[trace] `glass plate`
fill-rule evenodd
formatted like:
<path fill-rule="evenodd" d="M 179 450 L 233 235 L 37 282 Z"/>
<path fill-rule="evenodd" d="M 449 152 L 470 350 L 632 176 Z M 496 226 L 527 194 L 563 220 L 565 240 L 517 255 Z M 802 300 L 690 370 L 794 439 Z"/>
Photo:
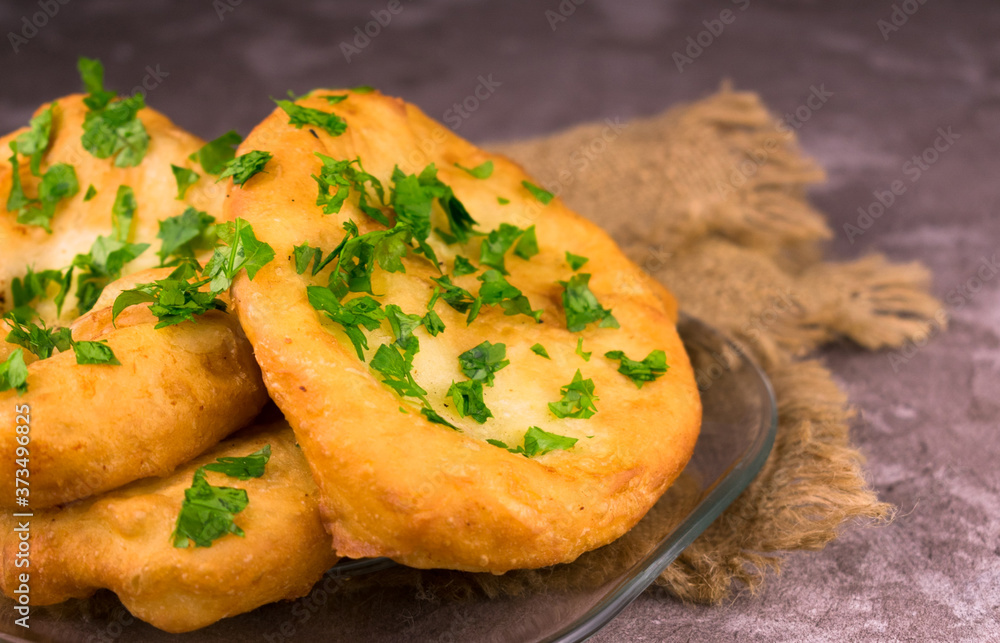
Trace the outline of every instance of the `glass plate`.
<path fill-rule="evenodd" d="M 759 471 L 772 447 L 777 423 L 776 403 L 769 382 L 760 370 L 720 334 L 693 318 L 682 316 L 678 328 L 694 366 L 704 406 L 703 426 L 693 457 L 680 477 L 643 520 L 618 541 L 580 557 L 575 563 L 501 576 L 410 569 L 382 559 L 343 562 L 330 570 L 308 596 L 291 603 L 275 603 L 183 636 L 166 634 L 130 616 L 110 592 L 103 591 L 93 598 L 50 609 L 36 608 L 32 613 L 30 633 L 12 624 L 9 614 L 4 615 L 0 636 L 13 641 L 263 641 L 271 643 L 290 641 L 421 641 L 558 642 L 581 641 L 592 635 L 635 599 L 741 492 Z"/>

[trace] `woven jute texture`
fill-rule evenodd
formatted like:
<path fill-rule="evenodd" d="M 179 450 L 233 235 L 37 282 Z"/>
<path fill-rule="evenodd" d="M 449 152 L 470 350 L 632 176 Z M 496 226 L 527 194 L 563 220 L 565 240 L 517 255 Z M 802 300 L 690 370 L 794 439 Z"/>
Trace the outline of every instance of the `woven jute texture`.
<path fill-rule="evenodd" d="M 850 405 L 826 368 L 809 354 L 824 343 L 845 338 L 869 350 L 896 346 L 918 333 L 941 306 L 927 291 L 929 274 L 920 264 L 895 265 L 876 255 L 849 262 L 822 261 L 821 243 L 832 235 L 822 215 L 810 206 L 805 195 L 808 186 L 824 179 L 823 171 L 799 152 L 794 134 L 772 116 L 756 94 L 735 92 L 725 86 L 718 94 L 651 118 L 622 123 L 611 121 L 589 124 L 539 139 L 491 146 L 516 160 L 571 207 L 608 230 L 629 255 L 676 294 L 682 309 L 723 331 L 762 366 L 772 380 L 779 406 L 779 425 L 774 449 L 760 474 L 743 493 L 659 578 L 659 583 L 681 599 L 709 603 L 723 600 L 736 591 L 758 591 L 770 570 L 779 571 L 783 552 L 820 549 L 850 523 L 878 523 L 891 517 L 892 507 L 879 501 L 865 478 L 862 456 L 849 440 Z"/>

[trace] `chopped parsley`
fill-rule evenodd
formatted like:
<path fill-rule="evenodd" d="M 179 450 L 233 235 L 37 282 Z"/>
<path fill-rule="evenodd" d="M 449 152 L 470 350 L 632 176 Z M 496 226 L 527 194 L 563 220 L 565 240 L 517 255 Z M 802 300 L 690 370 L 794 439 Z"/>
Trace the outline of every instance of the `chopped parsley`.
<path fill-rule="evenodd" d="M 499 304 L 507 316 L 522 314 L 530 317 L 540 324 L 543 310 L 532 310 L 529 300 L 520 290 L 510 284 L 498 270 L 491 269 L 476 278 L 483 283 L 478 294 L 483 304 L 491 305 Z"/>
<path fill-rule="evenodd" d="M 274 102 L 286 112 L 290 119 L 288 123 L 299 129 L 306 125 L 310 125 L 318 127 L 335 137 L 340 135 L 345 131 L 347 126 L 346 121 L 338 115 L 311 108 L 300 106 L 289 100 L 275 100 Z"/>
<path fill-rule="evenodd" d="M 514 254 L 523 259 L 528 260 L 539 253 L 535 224 L 525 229 L 523 234 L 515 247 Z"/>
<path fill-rule="evenodd" d="M 35 176 L 41 176 L 40 167 L 41 160 L 49 146 L 51 138 L 53 115 L 53 109 L 56 103 L 52 104 L 29 121 L 29 130 L 19 135 L 16 139 L 17 148 L 21 154 L 29 157 L 30 171 Z"/>
<path fill-rule="evenodd" d="M 425 406 L 420 412 L 432 423 L 443 425 L 461 433 L 461 429 L 448 421 L 433 409 Z"/>
<path fill-rule="evenodd" d="M 506 205 L 510 203 L 510 200 L 506 198 L 498 196 L 497 199 L 498 204 L 502 205 Z"/>
<path fill-rule="evenodd" d="M 528 429 L 523 439 L 523 444 L 514 448 L 508 447 L 503 441 L 490 439 L 487 442 L 516 454 L 520 454 L 529 457 L 539 456 L 557 450 L 568 450 L 576 444 L 579 438 L 572 438 L 548 432 L 534 426 Z"/>
<path fill-rule="evenodd" d="M 589 287 L 590 273 L 574 274 L 569 281 L 557 282 L 565 288 L 562 297 L 568 330 L 575 332 L 581 331 L 590 323 L 599 322 L 600 328 L 620 328 L 619 323 L 610 310 L 602 307 Z"/>
<path fill-rule="evenodd" d="M 96 158 L 104 159 L 114 156 L 114 166 L 122 168 L 138 166 L 148 150 L 150 138 L 141 120 L 137 118 L 138 112 L 145 107 L 144 96 L 140 93 L 118 100 L 114 100 L 114 93 L 105 90 L 103 83 L 103 67 L 99 61 L 80 57 L 78 67 L 89 95 L 83 100 L 89 109 L 85 117 L 81 142 L 84 148 Z"/>
<path fill-rule="evenodd" d="M 254 150 L 228 161 L 216 182 L 220 181 L 227 177 L 232 177 L 235 185 L 243 186 L 248 180 L 263 170 L 265 166 L 272 158 L 272 154 L 264 151 Z"/>
<path fill-rule="evenodd" d="M 72 267 L 64 272 L 57 270 L 46 270 L 36 273 L 29 265 L 27 272 L 23 278 L 12 278 L 11 285 L 14 307 L 10 312 L 19 320 L 28 320 L 36 314 L 30 305 L 36 298 L 45 297 L 50 284 L 59 284 L 60 288 L 54 299 L 57 307 L 57 311 L 61 314 L 62 307 L 70 289 L 72 277 Z"/>
<path fill-rule="evenodd" d="M 20 348 L 13 351 L 3 363 L 0 363 L 0 393 L 14 388 L 20 396 L 27 391 L 27 378 L 28 374 L 26 365 L 23 358 L 23 352 Z"/>
<path fill-rule="evenodd" d="M 119 294 L 112 307 L 113 322 L 125 308 L 147 302 L 151 304 L 149 310 L 159 320 L 154 328 L 158 329 L 188 321 L 193 321 L 195 316 L 204 314 L 211 310 L 226 311 L 225 303 L 217 297 L 220 291 L 201 289 L 211 280 L 203 278 L 192 281 L 197 275 L 196 266 L 193 261 L 185 261 L 165 278 L 150 283 L 138 284 L 135 289 L 126 290 Z"/>
<path fill-rule="evenodd" d="M 488 160 L 483 163 L 471 169 L 463 166 L 457 162 L 453 164 L 475 178 L 480 179 L 488 179 L 492 174 L 494 169 L 492 160 Z"/>
<path fill-rule="evenodd" d="M 114 238 L 118 241 L 123 242 L 127 241 L 135 214 L 138 207 L 132 188 L 126 185 L 120 185 L 117 191 L 115 200 L 112 207 L 112 225 Z"/>
<path fill-rule="evenodd" d="M 385 313 L 398 346 L 410 357 L 419 351 L 419 340 L 414 334 L 415 330 L 423 325 L 423 319 L 419 315 L 404 313 L 398 305 L 390 304 L 385 306 Z"/>
<path fill-rule="evenodd" d="M 453 274 L 456 276 L 461 276 L 475 273 L 477 269 L 465 256 L 457 255 L 454 261 L 454 265 Z"/>
<path fill-rule="evenodd" d="M 552 360 L 548 353 L 544 346 L 539 343 L 535 343 L 530 349 L 531 351 L 540 356 Z"/>
<path fill-rule="evenodd" d="M 69 328 L 47 328 L 43 323 L 39 325 L 19 320 L 13 313 L 9 312 L 3 318 L 10 324 L 11 329 L 5 339 L 6 342 L 20 346 L 32 353 L 40 359 L 47 359 L 56 351 L 69 350 L 72 340 Z"/>
<path fill-rule="evenodd" d="M 77 364 L 86 365 L 121 365 L 110 346 L 109 347 L 106 340 L 100 341 L 73 341 L 72 345 L 75 355 Z"/>
<path fill-rule="evenodd" d="M 395 345 L 384 344 L 379 346 L 369 365 L 373 369 L 384 376 L 382 381 L 396 391 L 400 396 L 417 398 L 423 402 L 425 406 L 430 406 L 425 396 L 427 392 L 417 384 L 411 372 L 412 366 L 412 354 L 403 355 Z"/>
<path fill-rule="evenodd" d="M 583 360 L 589 362 L 592 354 L 592 352 L 583 352 L 583 338 L 579 336 L 575 353 L 580 356 Z"/>
<path fill-rule="evenodd" d="M 470 379 L 482 382 L 488 386 L 493 386 L 494 374 L 511 363 L 506 358 L 506 346 L 502 343 L 492 344 L 488 341 L 485 341 L 475 347 L 464 352 L 458 358 L 462 372 Z"/>
<path fill-rule="evenodd" d="M 585 264 L 589 261 L 589 258 L 574 254 L 567 251 L 565 255 L 567 263 L 569 264 L 573 271 L 577 271 Z"/>
<path fill-rule="evenodd" d="M 463 204 L 454 194 L 450 186 L 446 185 L 437 178 L 437 167 L 432 163 L 423 169 L 419 175 L 406 175 L 397 167 L 393 170 L 392 179 L 394 186 L 391 202 L 399 220 L 403 222 L 411 228 L 414 236 L 421 244 L 420 249 L 427 257 L 436 263 L 436 259 L 424 240 L 429 236 L 431 224 L 430 220 L 432 203 L 436 198 L 449 221 L 450 233 L 437 230 L 447 243 L 464 243 L 475 233 L 472 229 L 476 222 L 470 215 Z"/>
<path fill-rule="evenodd" d="M 376 91 L 374 87 L 365 85 L 361 86 L 358 86 L 351 89 L 352 92 L 360 94 L 367 94 Z"/>
<path fill-rule="evenodd" d="M 467 323 L 471 323 L 477 317 L 483 302 L 481 298 L 475 297 L 465 289 L 452 283 L 450 278 L 446 275 L 441 277 L 432 279 L 437 285 L 427 306 L 428 310 L 432 310 L 439 297 L 460 314 L 468 312 Z"/>
<path fill-rule="evenodd" d="M 93 308 L 105 286 L 112 281 L 119 278 L 125 265 L 140 256 L 150 245 L 143 243 L 128 243 L 109 236 L 98 236 L 88 253 L 76 255 L 68 272 L 79 268 L 76 295 L 80 314 L 84 314 Z"/>
<path fill-rule="evenodd" d="M 18 146 L 14 141 L 10 145 L 12 153 L 10 160 L 12 168 L 12 183 L 6 206 L 8 211 L 17 213 L 17 222 L 26 225 L 37 225 L 51 233 L 50 223 L 55 213 L 56 206 L 61 200 L 71 198 L 80 190 L 74 167 L 63 162 L 50 166 L 43 176 L 39 185 L 37 198 L 30 198 L 24 192 L 20 175 L 20 165 L 18 161 Z"/>
<path fill-rule="evenodd" d="M 219 137 L 205 144 L 196 152 L 189 156 L 189 160 L 199 162 L 203 170 L 209 175 L 218 175 L 223 171 L 228 163 L 234 159 L 236 147 L 242 142 L 242 138 L 236 131 L 230 130 Z"/>
<path fill-rule="evenodd" d="M 93 199 L 97 194 L 96 189 L 92 183 L 88 188 L 86 192 L 83 201 L 87 202 Z"/>
<path fill-rule="evenodd" d="M 599 399 L 594 394 L 594 384 L 592 379 L 583 379 L 580 371 L 578 368 L 571 383 L 561 387 L 560 391 L 562 398 L 559 402 L 549 403 L 549 407 L 553 414 L 560 418 L 567 418 L 588 419 L 598 411 L 593 403 Z"/>
<path fill-rule="evenodd" d="M 467 380 L 460 382 L 453 382 L 446 395 L 450 397 L 455 405 L 456 410 L 461 417 L 471 417 L 480 424 L 485 423 L 488 418 L 493 417 L 492 413 L 485 403 L 483 397 L 483 382 L 476 380 Z"/>
<path fill-rule="evenodd" d="M 198 173 L 190 169 L 171 164 L 171 169 L 177 185 L 177 200 L 184 200 L 187 189 L 192 185 L 197 182 L 200 177 Z"/>
<path fill-rule="evenodd" d="M 334 159 L 319 153 L 315 154 L 324 162 L 319 176 L 311 175 L 318 185 L 318 193 L 316 205 L 322 206 L 325 214 L 339 213 L 343 204 L 352 188 L 358 195 L 359 209 L 371 218 L 385 226 L 390 226 L 390 221 L 380 209 L 369 204 L 365 183 L 370 184 L 381 203 L 385 205 L 385 197 L 383 185 L 376 177 L 365 171 L 359 157 L 351 161 Z"/>
<path fill-rule="evenodd" d="M 251 281 L 260 269 L 274 258 L 275 254 L 270 245 L 257 239 L 251 225 L 242 218 L 238 218 L 233 222 L 227 222 L 214 226 L 219 242 L 212 257 L 204 268 L 204 273 L 211 278 L 211 289 L 217 293 L 229 288 L 233 279 L 241 269 L 245 269 Z"/>
<path fill-rule="evenodd" d="M 536 199 L 544 205 L 548 204 L 553 200 L 554 196 L 552 193 L 524 179 L 521 183 Z"/>
<path fill-rule="evenodd" d="M 666 356 L 664 350 L 653 350 L 641 361 L 636 361 L 628 358 L 623 351 L 611 351 L 604 354 L 607 358 L 620 361 L 618 372 L 628 377 L 641 389 L 644 383 L 654 381 L 666 373 L 669 368 L 666 362 Z"/>
<path fill-rule="evenodd" d="M 354 346 L 360 360 L 364 361 L 364 350 L 368 349 L 367 337 L 359 328 L 363 327 L 370 331 L 376 330 L 381 324 L 381 320 L 386 317 L 386 313 L 381 307 L 378 301 L 369 296 L 363 296 L 348 301 L 342 304 L 334 293 L 328 288 L 317 286 L 307 286 L 308 299 L 313 308 L 324 313 L 333 321 L 341 325 Z"/>
<path fill-rule="evenodd" d="M 219 487 L 209 484 L 205 478 L 205 467 L 200 467 L 195 471 L 191 487 L 185 490 L 184 497 L 172 536 L 174 548 L 187 548 L 193 540 L 195 547 L 210 547 L 213 541 L 229 533 L 242 537 L 245 535 L 243 530 L 234 523 L 234 515 L 245 509 L 249 501 L 246 490 L 227 487 Z"/>
<path fill-rule="evenodd" d="M 445 325 L 441 319 L 435 311 L 429 310 L 422 319 L 422 322 L 425 328 L 431 336 L 436 337 L 437 335 L 445 330 Z"/>
<path fill-rule="evenodd" d="M 506 223 L 501 223 L 499 228 L 490 232 L 487 237 L 483 240 L 480 251 L 480 263 L 498 270 L 505 275 L 509 274 L 505 267 L 505 254 L 518 239 L 523 235 L 525 231 L 516 226 Z"/>
<path fill-rule="evenodd" d="M 169 257 L 184 259 L 194 258 L 197 251 L 204 250 L 212 247 L 215 242 L 214 217 L 192 207 L 187 207 L 183 213 L 160 221 L 157 237 L 163 241 L 158 254 L 161 266 L 166 265 Z"/>
<path fill-rule="evenodd" d="M 337 104 L 347 99 L 347 95 L 327 95 L 320 97 L 326 100 L 329 104 L 334 105 L 332 104 Z"/>
<path fill-rule="evenodd" d="M 261 449 L 243 457 L 226 456 L 217 458 L 216 462 L 203 466 L 205 470 L 222 473 L 244 481 L 253 478 L 258 478 L 262 476 L 271 455 L 271 445 L 266 445 Z"/>

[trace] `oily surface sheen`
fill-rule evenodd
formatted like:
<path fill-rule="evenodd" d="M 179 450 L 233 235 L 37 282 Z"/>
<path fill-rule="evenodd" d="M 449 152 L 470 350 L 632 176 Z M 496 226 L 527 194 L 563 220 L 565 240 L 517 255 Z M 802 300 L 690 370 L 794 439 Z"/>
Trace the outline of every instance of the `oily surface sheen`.
<path fill-rule="evenodd" d="M 12 279 L 23 277 L 28 265 L 36 271 L 67 268 L 77 254 L 87 253 L 98 236 L 112 234 L 112 209 L 119 185 L 127 185 L 134 191 L 137 207 L 129 239 L 132 243 L 147 243 L 151 246 L 135 260 L 125 265 L 123 274 L 149 268 L 157 264 L 159 221 L 181 214 L 189 205 L 218 217 L 225 189 L 188 158 L 205 143 L 201 139 L 179 128 L 163 115 L 148 107 L 139 111 L 137 117 L 144 125 L 150 138 L 147 152 L 139 165 L 127 168 L 115 167 L 114 158 L 98 159 L 80 144 L 87 108 L 83 102 L 84 95 L 76 94 L 57 99 L 55 105 L 51 141 L 40 167 L 42 173 L 57 162 L 74 166 L 80 190 L 74 197 L 59 202 L 51 223 L 51 235 L 40 226 L 18 224 L 16 213 L 0 207 L 0 313 L 13 306 L 11 288 Z M 5 204 L 12 186 L 11 144 L 27 127 L 0 138 L 0 204 Z M 203 176 L 187 190 L 184 200 L 177 200 L 177 187 L 170 164 L 194 170 Z M 31 175 L 25 157 L 21 156 L 21 177 L 25 192 L 35 197 L 40 179 Z M 40 308 L 43 317 L 51 322 L 58 316 L 53 305 Z M 63 320 L 75 318 L 72 296 L 63 310 Z M 85 193 L 92 184 L 97 195 L 84 202 Z M 40 107 L 36 114 L 47 108 L 47 104 Z"/>
<path fill-rule="evenodd" d="M 98 587 L 113 590 L 132 614 L 168 632 L 187 632 L 270 602 L 304 596 L 336 559 L 319 517 L 316 487 L 288 424 L 281 420 L 247 429 L 165 478 L 141 480 L 113 492 L 63 508 L 35 511 L 31 523 L 31 604 L 46 605 L 92 594 Z M 174 548 L 171 537 L 184 495 L 197 468 L 224 456 L 243 457 L 260 449 L 269 444 L 273 453 L 262 477 L 244 481 L 214 472 L 206 472 L 208 484 L 245 489 L 250 503 L 233 519 L 246 536 L 226 535 L 207 548 Z M 15 567 L 18 539 L 8 512 L 1 532 L 0 580 L 4 593 L 12 597 L 21 569 Z"/>
<path fill-rule="evenodd" d="M 566 562 L 623 534 L 646 512 L 689 460 L 700 425 L 700 403 L 689 362 L 673 325 L 674 309 L 667 294 L 624 256 L 605 233 L 564 207 L 559 199 L 542 206 L 520 183 L 528 178 L 517 165 L 464 142 L 405 102 L 378 94 L 351 94 L 346 101 L 330 106 L 319 91 L 299 104 L 344 116 L 348 124 L 343 136 L 333 137 L 317 127 L 294 128 L 280 108 L 253 131 L 239 151 L 266 150 L 275 155 L 264 171 L 230 192 L 225 216 L 246 218 L 260 239 L 272 245 L 277 257 L 251 280 L 240 277 L 233 287 L 234 304 L 262 369 L 269 391 L 294 428 L 320 488 L 322 513 L 337 552 L 347 557 L 387 556 L 409 565 L 495 572 Z M 541 325 L 526 316 L 505 316 L 499 307 L 486 307 L 472 325 L 441 300 L 435 307 L 447 327 L 436 339 L 419 329 L 420 347 L 412 373 L 437 411 L 463 430 L 459 433 L 425 420 L 410 398 L 402 399 L 360 360 L 341 329 L 316 313 L 306 298 L 307 285 L 325 285 L 329 268 L 315 277 L 295 274 L 292 248 L 305 242 L 329 251 L 343 238 L 342 223 L 352 218 L 363 232 L 381 227 L 359 211 L 354 193 L 337 214 L 325 215 L 315 203 L 321 163 L 314 151 L 339 159 L 361 158 L 365 168 L 389 187 L 393 166 L 410 175 L 435 162 L 441 180 L 452 188 L 485 233 L 502 223 L 536 227 L 540 253 L 529 261 L 507 254 L 508 280 L 544 311 Z M 463 380 L 457 356 L 485 340 L 506 343 L 510 365 L 497 373 L 494 387 L 485 389 L 485 400 L 495 416 L 482 425 L 456 414 L 445 393 L 452 381 Z M 574 275 L 565 258 L 565 251 L 589 257 L 590 289 L 621 323 L 620 330 L 589 325 L 581 334 L 567 331 L 558 282 Z M 397 303 L 405 312 L 424 314 L 438 272 L 424 257 L 409 256 L 404 274 L 376 270 L 372 288 L 382 304 Z M 547 409 L 578 369 L 595 383 L 598 413 L 589 419 L 559 419 Z M 517 446 L 529 426 L 580 439 L 572 449 L 528 459 L 486 443 L 489 437 Z M 670 369 L 664 377 L 639 389 L 603 353 L 617 349 L 638 360 L 657 349 L 665 351 Z M 451 247 L 432 234 L 429 240 L 448 274 L 458 253 L 479 263 L 479 238 Z M 496 166 L 490 179 L 475 179 L 453 165 L 476 166 L 488 159 Z M 370 336 L 366 360 L 391 337 L 387 322 Z M 455 283 L 476 294 L 480 284 L 473 275 L 452 278 Z M 552 359 L 543 359 L 529 350 L 536 342 L 544 345 Z M 435 204 L 432 224 L 447 229 L 444 215 Z M 580 336 L 591 359 L 585 362 L 575 351 Z"/>
<path fill-rule="evenodd" d="M 71 349 L 28 364 L 28 391 L 20 397 L 14 389 L 0 393 L 0 424 L 15 427 L 16 406 L 30 406 L 30 455 L 31 507 L 46 507 L 103 492 L 143 477 L 164 475 L 251 421 L 268 399 L 251 348 L 234 315 L 215 311 L 190 322 L 155 330 L 156 320 L 145 305 L 126 309 L 112 326 L 111 303 L 121 288 L 166 277 L 171 268 L 145 271 L 109 285 L 100 304 L 71 325 L 74 340 L 107 341 L 122 365 L 80 365 Z M 0 506 L 9 506 L 15 501 L 16 435 L 12 430 L 0 433 Z M 18 347 L 0 341 L 0 358 Z"/>

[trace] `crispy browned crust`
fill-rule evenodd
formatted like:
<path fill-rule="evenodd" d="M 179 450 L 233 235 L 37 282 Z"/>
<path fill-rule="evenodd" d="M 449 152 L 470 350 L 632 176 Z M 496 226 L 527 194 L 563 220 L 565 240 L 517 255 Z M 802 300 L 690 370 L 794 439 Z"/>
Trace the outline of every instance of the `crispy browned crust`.
<path fill-rule="evenodd" d="M 154 330 L 156 320 L 144 305 L 127 309 L 112 326 L 110 305 L 121 286 L 114 282 L 108 288 L 105 307 L 98 307 L 72 324 L 74 340 L 106 340 L 122 365 L 78 365 L 71 350 L 28 364 L 28 392 L 21 396 L 12 390 L 0 393 L 0 423 L 8 428 L 17 425 L 16 406 L 30 406 L 30 506 L 47 507 L 100 493 L 144 477 L 165 475 L 250 422 L 268 400 L 251 348 L 234 315 L 214 311 L 192 322 Z M 9 507 L 15 502 L 16 436 L 13 428 L 0 433 L 0 507 Z M 140 272 L 129 281 L 151 281 L 166 276 L 170 268 Z"/>
<path fill-rule="evenodd" d="M 378 94 L 355 94 L 331 108 L 318 91 L 299 104 L 343 115 L 348 131 L 335 139 L 317 128 L 295 129 L 279 108 L 253 131 L 239 152 L 262 149 L 275 155 L 265 171 L 229 193 L 225 216 L 248 219 L 259 238 L 271 244 L 278 256 L 251 281 L 241 276 L 233 287 L 234 303 L 273 397 L 294 428 L 321 490 L 323 515 L 337 552 L 348 557 L 387 556 L 411 566 L 498 572 L 563 563 L 616 538 L 636 523 L 681 471 L 693 451 L 702 413 L 691 367 L 673 324 L 674 309 L 663 300 L 663 290 L 626 258 L 604 232 L 567 209 L 558 199 L 543 208 L 520 184 L 528 176 L 508 159 L 487 153 L 458 138 L 405 102 Z M 325 215 L 315 204 L 320 163 L 314 151 L 340 159 L 361 158 L 366 169 L 387 184 L 394 164 L 411 174 L 433 161 L 485 232 L 503 222 L 537 226 L 541 254 L 527 262 L 508 255 L 509 280 L 545 311 L 541 325 L 523 316 L 505 317 L 499 309 L 486 309 L 472 325 L 441 301 L 436 308 L 448 328 L 434 340 L 420 330 L 421 350 L 414 359 L 414 375 L 435 407 L 465 431 L 461 434 L 425 420 L 410 401 L 401 401 L 358 357 L 338 328 L 322 320 L 306 299 L 306 285 L 326 283 L 327 271 L 314 278 L 295 274 L 291 249 L 304 242 L 330 250 L 343 236 L 342 223 L 350 217 L 365 231 L 379 227 L 359 212 L 352 196 L 339 214 Z M 510 365 L 496 375 L 496 387 L 486 389 L 486 400 L 496 417 L 481 426 L 445 407 L 444 393 L 452 380 L 462 379 L 456 356 L 484 340 L 506 343 Z M 578 334 L 566 331 L 558 282 L 573 275 L 563 258 L 566 250 L 590 257 L 591 289 L 621 322 L 621 330 L 590 328 L 580 334 L 593 358 L 586 363 L 574 353 Z M 434 268 L 423 259 L 410 257 L 404 274 L 376 271 L 375 292 L 410 313 L 423 311 L 432 291 Z M 546 409 L 578 368 L 595 381 L 599 412 L 589 420 L 558 419 Z M 581 439 L 573 449 L 528 459 L 487 444 L 485 437 L 516 444 L 530 425 Z M 665 350 L 671 369 L 665 377 L 638 390 L 603 353 L 618 349 L 639 360 L 655 349 Z M 456 252 L 477 259 L 479 242 L 449 247 L 432 235 L 430 243 L 449 270 Z M 452 165 L 474 166 L 492 158 L 496 168 L 490 180 L 476 180 Z M 550 351 L 551 362 L 534 355 L 528 348 L 538 341 Z M 372 350 L 391 337 L 385 327 L 371 337 Z M 471 275 L 454 281 L 475 293 L 479 285 Z M 447 228 L 435 206 L 434 225 Z M 497 205 L 498 195 L 510 199 L 509 206 Z"/>
<path fill-rule="evenodd" d="M 114 591 L 132 614 L 167 632 L 186 632 L 273 601 L 303 597 L 337 559 L 321 523 L 317 502 L 318 492 L 288 424 L 280 421 L 241 433 L 165 478 L 141 480 L 121 489 L 60 509 L 36 510 L 30 521 L 30 584 L 32 605 L 49 605 L 75 597 L 87 597 L 100 587 Z M 196 468 L 223 456 L 245 456 L 270 443 L 273 454 L 261 478 L 242 481 L 209 471 L 206 478 L 212 485 L 246 488 L 250 503 L 234 520 L 245 531 L 245 538 L 229 534 L 214 542 L 210 548 L 174 548 L 171 537 L 181 504 Z M 9 512 L 2 515 L 0 581 L 4 594 L 14 596 L 23 567 L 16 567 L 19 534 Z"/>
<path fill-rule="evenodd" d="M 73 164 L 79 181 L 79 193 L 72 198 L 58 203 L 49 234 L 40 226 L 18 224 L 16 213 L 0 208 L 0 313 L 12 307 L 11 280 L 22 276 L 29 265 L 37 271 L 48 269 L 66 269 L 77 253 L 87 253 L 98 235 L 110 235 L 112 231 L 112 208 L 119 185 L 128 185 L 133 189 L 138 206 L 130 238 L 131 242 L 152 244 L 142 255 L 125 266 L 124 273 L 139 271 L 156 265 L 160 241 L 156 238 L 159 220 L 181 214 L 188 205 L 218 217 L 224 195 L 224 185 L 214 183 L 214 177 L 203 176 L 187 191 L 184 201 L 177 200 L 177 186 L 171 171 L 171 164 L 192 169 L 203 175 L 202 168 L 187 158 L 204 144 L 203 140 L 177 127 L 162 114 L 148 107 L 137 112 L 150 137 L 148 150 L 140 165 L 132 168 L 115 168 L 112 158 L 98 159 L 85 150 L 80 142 L 87 108 L 83 102 L 84 94 L 74 94 L 55 100 L 52 141 L 43 159 L 41 171 L 59 162 Z M 9 143 L 27 129 L 22 128 L 0 139 L 0 193 L 4 203 L 10 191 L 12 179 Z M 21 176 L 25 191 L 34 196 L 40 179 L 30 174 L 27 162 L 21 157 Z M 51 322 L 57 317 L 54 305 L 42 307 L 42 316 Z M 62 314 L 64 321 L 75 317 L 72 296 Z M 84 197 L 90 184 L 98 192 L 92 200 L 84 202 Z M 39 108 L 37 113 L 48 107 L 48 103 Z"/>

